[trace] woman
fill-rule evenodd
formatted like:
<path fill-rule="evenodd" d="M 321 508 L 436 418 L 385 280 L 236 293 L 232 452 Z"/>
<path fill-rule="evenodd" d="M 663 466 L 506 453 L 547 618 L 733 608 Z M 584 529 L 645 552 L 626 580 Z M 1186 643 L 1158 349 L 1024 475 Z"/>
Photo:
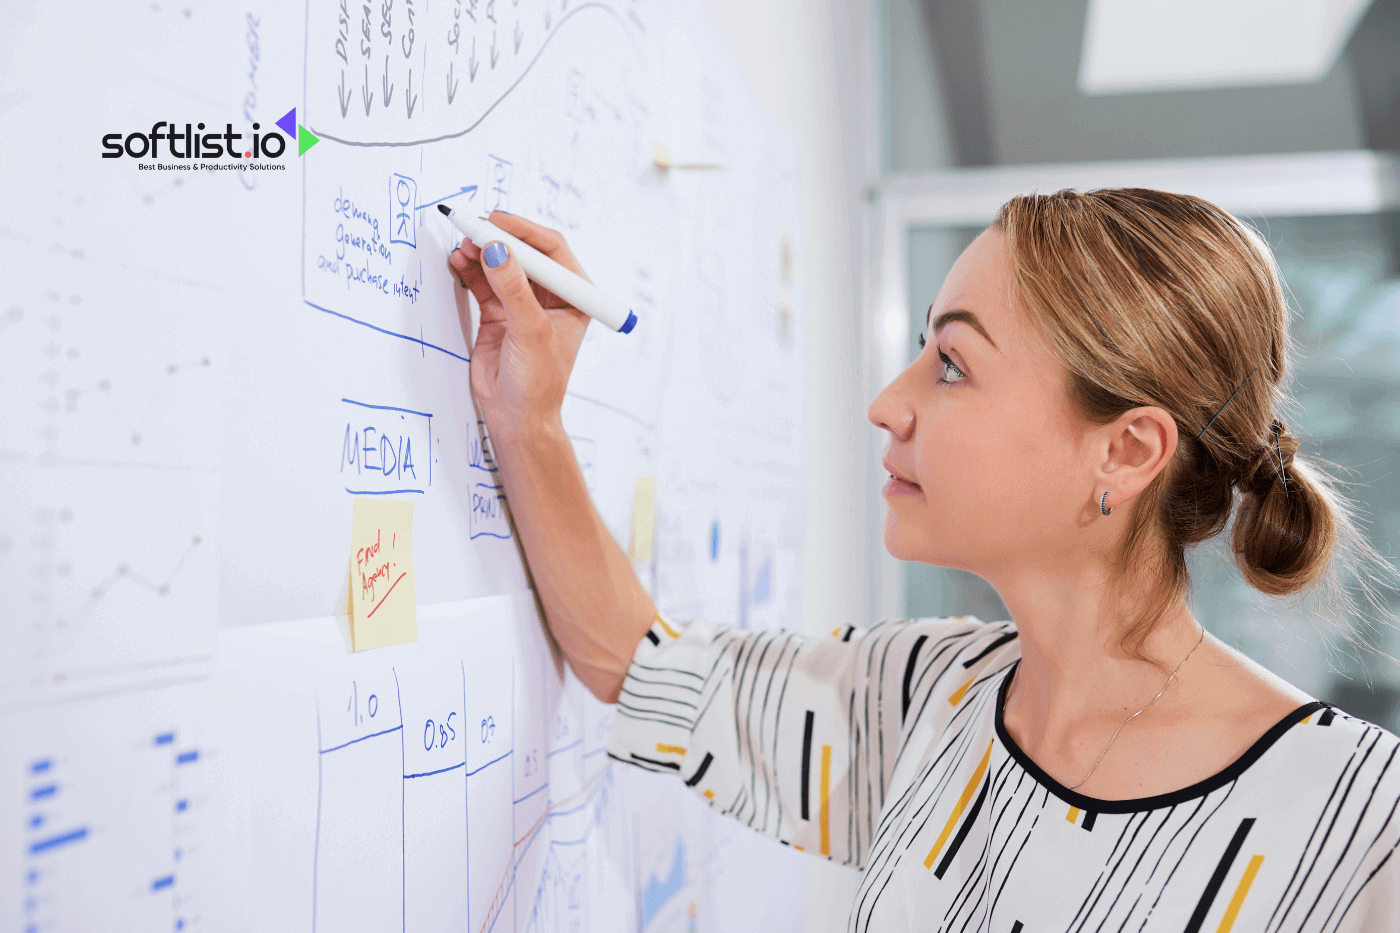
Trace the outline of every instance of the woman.
<path fill-rule="evenodd" d="M 1324 577 L 1340 542 L 1360 543 L 1346 505 L 1320 469 L 1295 458 L 1298 442 L 1278 419 L 1289 344 L 1287 307 L 1269 249 L 1238 220 L 1201 199 L 1135 188 L 1014 198 L 958 260 L 932 307 L 924 351 L 869 407 L 870 421 L 888 431 L 885 544 L 895 557 L 972 571 L 993 584 L 1015 621 L 985 623 L 973 617 L 887 622 L 821 639 L 661 618 L 592 506 L 558 413 L 588 318 L 529 284 L 503 244 L 461 245 L 450 264 L 482 308 L 471 376 L 549 625 L 577 675 L 599 699 L 618 704 L 608 749 L 613 758 L 676 774 L 713 807 L 780 841 L 864 869 L 850 930 L 1399 931 L 1400 738 L 1306 695 L 1210 635 L 1188 607 L 1185 548 L 1221 532 L 1241 491 L 1232 544 L 1245 580 L 1270 595 L 1301 591 Z M 491 219 L 578 271 L 559 235 L 505 214 Z"/>

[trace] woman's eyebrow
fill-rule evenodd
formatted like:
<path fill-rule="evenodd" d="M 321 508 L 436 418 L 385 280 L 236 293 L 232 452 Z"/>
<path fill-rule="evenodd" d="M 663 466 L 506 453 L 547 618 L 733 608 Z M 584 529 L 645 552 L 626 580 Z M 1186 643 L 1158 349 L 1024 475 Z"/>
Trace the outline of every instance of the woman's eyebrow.
<path fill-rule="evenodd" d="M 975 330 L 995 348 L 999 350 L 987 330 L 973 312 L 963 309 L 954 309 L 941 314 L 933 324 L 931 330 L 935 334 L 946 325 L 956 321 L 960 321 L 968 324 Z M 932 304 L 927 315 L 931 316 L 932 310 Z"/>

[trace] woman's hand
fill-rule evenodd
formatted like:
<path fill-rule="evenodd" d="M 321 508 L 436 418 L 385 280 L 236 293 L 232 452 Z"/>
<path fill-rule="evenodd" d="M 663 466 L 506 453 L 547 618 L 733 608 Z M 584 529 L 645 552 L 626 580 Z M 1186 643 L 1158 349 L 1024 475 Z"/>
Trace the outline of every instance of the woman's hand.
<path fill-rule="evenodd" d="M 482 250 L 466 238 L 449 257 L 450 266 L 460 282 L 473 293 L 480 308 L 480 322 L 475 343 L 471 339 L 471 321 L 462 315 L 463 333 L 471 347 L 470 387 L 493 438 L 517 429 L 528 431 L 558 418 L 567 384 L 590 318 L 525 277 L 524 271 L 504 243 L 494 242 Z M 498 210 L 490 215 L 490 221 L 579 275 L 587 278 L 562 236 L 555 231 Z"/>

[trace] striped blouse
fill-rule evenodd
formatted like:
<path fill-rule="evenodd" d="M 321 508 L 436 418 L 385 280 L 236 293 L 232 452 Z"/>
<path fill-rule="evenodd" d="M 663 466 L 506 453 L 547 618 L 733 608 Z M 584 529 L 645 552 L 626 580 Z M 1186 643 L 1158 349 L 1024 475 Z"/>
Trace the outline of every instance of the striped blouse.
<path fill-rule="evenodd" d="M 699 621 L 681 625 L 658 618 L 635 651 L 617 707 L 607 749 L 611 757 L 657 771 L 673 772 L 714 808 L 786 844 L 863 869 L 863 878 L 848 921 L 850 931 L 1130 931 L 1134 933 L 1400 931 L 1400 814 L 1400 738 L 1323 702 L 1312 701 L 1287 715 L 1225 770 L 1188 788 L 1144 799 L 1104 801 L 1074 793 L 1048 776 L 1016 746 L 1001 721 L 1002 700 L 1021 651 L 1014 624 L 963 617 L 885 623 L 816 640 L 785 629 L 751 632 Z"/>

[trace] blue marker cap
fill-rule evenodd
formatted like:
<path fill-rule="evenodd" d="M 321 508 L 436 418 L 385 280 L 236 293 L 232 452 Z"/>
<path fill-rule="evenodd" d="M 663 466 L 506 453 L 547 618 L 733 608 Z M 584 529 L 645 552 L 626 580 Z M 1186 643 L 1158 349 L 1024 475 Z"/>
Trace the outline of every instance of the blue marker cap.
<path fill-rule="evenodd" d="M 618 332 L 625 334 L 630 333 L 637 323 L 637 318 L 634 312 L 630 311 L 627 319 Z"/>

